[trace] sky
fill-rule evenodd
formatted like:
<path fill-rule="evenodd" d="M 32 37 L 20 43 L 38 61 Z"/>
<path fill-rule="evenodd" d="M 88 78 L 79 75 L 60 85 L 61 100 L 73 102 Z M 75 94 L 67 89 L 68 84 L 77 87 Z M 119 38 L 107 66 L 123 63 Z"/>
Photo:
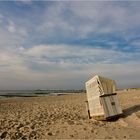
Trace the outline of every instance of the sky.
<path fill-rule="evenodd" d="M 118 88 L 140 87 L 140 1 L 97 1 L 45 1 L 22 0 L 18 1 L 0 1 L 0 90 L 15 89 L 85 89 L 85 82 L 97 74 L 115 80 Z"/>

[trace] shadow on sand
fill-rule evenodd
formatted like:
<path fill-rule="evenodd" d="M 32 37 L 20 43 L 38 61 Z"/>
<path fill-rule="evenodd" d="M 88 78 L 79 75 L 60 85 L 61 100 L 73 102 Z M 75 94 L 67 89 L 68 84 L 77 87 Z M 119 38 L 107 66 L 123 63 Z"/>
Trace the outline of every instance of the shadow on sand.
<path fill-rule="evenodd" d="M 125 118 L 132 114 L 137 112 L 140 111 L 140 105 L 134 105 L 134 106 L 127 108 L 123 110 L 123 114 L 119 116 L 117 116 L 108 120 L 110 122 L 114 122 L 118 120 L 120 118 Z M 140 114 L 139 117 L 138 115 L 136 115 L 140 118 Z"/>
<path fill-rule="evenodd" d="M 140 111 L 140 103 L 139 105 L 135 105 L 131 107 L 127 108 L 123 110 L 123 118 L 124 118 L 130 115 L 139 111 Z M 140 117 L 139 115 L 138 117 Z"/>

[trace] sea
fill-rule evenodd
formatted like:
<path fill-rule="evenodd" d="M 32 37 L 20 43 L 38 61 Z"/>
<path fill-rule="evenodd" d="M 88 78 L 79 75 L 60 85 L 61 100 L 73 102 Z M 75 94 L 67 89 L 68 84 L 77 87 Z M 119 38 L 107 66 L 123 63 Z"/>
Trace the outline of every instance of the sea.
<path fill-rule="evenodd" d="M 66 93 L 50 93 L 44 90 L 0 90 L 0 100 L 1 98 L 5 98 L 20 97 L 30 97 L 45 96 L 49 96 L 54 95 L 58 96 L 59 95 L 63 95 Z"/>

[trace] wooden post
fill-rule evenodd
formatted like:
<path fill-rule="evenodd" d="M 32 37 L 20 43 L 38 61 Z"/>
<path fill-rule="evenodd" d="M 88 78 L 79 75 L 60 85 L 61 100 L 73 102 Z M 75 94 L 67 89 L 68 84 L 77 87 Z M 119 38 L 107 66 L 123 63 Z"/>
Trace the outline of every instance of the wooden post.
<path fill-rule="evenodd" d="M 86 107 L 88 114 L 88 118 L 91 119 L 89 107 L 88 101 L 85 101 L 86 105 Z"/>

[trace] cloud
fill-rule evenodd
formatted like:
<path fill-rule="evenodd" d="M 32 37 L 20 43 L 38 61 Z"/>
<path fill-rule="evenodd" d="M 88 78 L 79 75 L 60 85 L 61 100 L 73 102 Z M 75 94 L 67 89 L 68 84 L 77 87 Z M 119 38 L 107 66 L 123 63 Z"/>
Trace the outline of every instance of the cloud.
<path fill-rule="evenodd" d="M 55 62 L 61 61 L 65 62 L 72 61 L 75 63 L 98 63 L 96 62 L 103 63 L 122 63 L 130 59 L 133 61 L 137 61 L 133 57 L 138 58 L 139 54 L 139 52 L 132 53 L 128 53 L 114 50 L 112 49 L 110 50 L 102 48 L 98 48 L 98 46 L 90 47 L 91 46 L 86 46 L 62 45 L 38 45 L 40 46 L 35 46 L 31 48 L 27 49 L 26 55 L 27 54 L 33 57 L 41 58 L 45 59 L 45 58 Z"/>
<path fill-rule="evenodd" d="M 135 28 L 139 27 L 140 20 L 139 9 L 135 6 L 137 5 L 132 5 L 131 3 L 125 4 L 122 2 L 118 3 L 118 2 L 87 2 L 82 1 L 84 2 L 62 2 L 54 4 L 48 8 L 46 10 L 42 16 L 42 20 L 43 22 L 39 25 L 38 30 L 38 31 L 43 32 L 44 37 L 57 38 L 66 38 L 64 39 L 71 38 L 89 38 L 97 34 L 108 33 L 112 32 L 115 33 L 119 33 L 120 36 L 124 35 L 126 39 L 128 35 L 128 31 L 134 32 Z M 129 10 L 132 9 L 132 11 Z"/>
<path fill-rule="evenodd" d="M 7 30 L 11 33 L 16 33 L 13 35 L 21 36 L 19 37 L 24 37 L 28 36 L 28 33 L 26 29 L 27 28 L 21 27 L 21 25 L 16 24 L 11 20 L 8 21 Z"/>
<path fill-rule="evenodd" d="M 79 44 L 81 45 L 82 39 L 87 39 L 90 43 L 92 40 L 92 44 L 97 41 L 101 42 L 107 38 L 107 42 L 108 44 L 112 41 L 120 42 L 120 40 L 116 40 L 119 38 L 127 42 L 132 38 L 136 36 L 139 26 L 140 21 L 139 8 L 136 6 L 138 2 L 106 2 L 107 1 L 101 2 L 97 2 L 93 1 L 87 2 L 81 1 L 83 2 L 71 2 L 65 1 L 67 2 L 62 2 L 38 3 L 32 2 L 32 6 L 31 4 L 29 9 L 28 6 L 22 6 L 16 7 L 18 12 L 22 15 L 23 18 L 16 17 L 12 18 L 18 32 L 26 36 L 28 35 L 28 39 L 25 40 L 25 44 L 27 42 L 31 43 L 29 45 L 54 43 L 60 43 L 60 44 L 64 43 L 68 44 L 72 43 L 76 40 L 79 40 Z M 123 48 L 123 46 L 115 45 L 119 48 Z M 112 36 L 117 36 L 117 38 L 112 39 Z M 24 7 L 26 12 L 23 12 Z M 28 12 L 28 17 L 27 15 Z M 89 44 L 84 44 L 87 45 Z"/>
<path fill-rule="evenodd" d="M 56 45 L 41 45 L 37 46 L 34 46 L 30 48 L 17 47 L 15 51 L 2 51 L 0 54 L 0 60 L 1 66 L 0 73 L 2 81 L 1 82 L 1 87 L 4 86 L 3 83 L 7 82 L 10 87 L 14 89 L 18 86 L 19 89 L 23 87 L 34 88 L 54 88 L 52 87 L 59 88 L 61 87 L 66 88 L 84 88 L 84 82 L 93 76 L 97 74 L 106 76 L 117 80 L 118 86 L 121 87 L 134 86 L 134 85 L 138 86 L 137 83 L 139 80 L 139 72 L 140 68 L 139 65 L 139 61 L 132 60 L 134 56 L 135 58 L 137 54 L 132 53 L 118 52 L 114 50 L 101 49 L 97 48 L 93 48 L 86 46 L 82 48 L 78 46 Z M 131 58 L 131 61 L 127 61 L 128 58 Z M 123 58 L 126 61 L 122 61 Z M 122 62 L 116 62 L 120 60 Z M 8 82 L 13 80 L 13 82 Z M 137 69 L 134 68 L 137 67 Z"/>
<path fill-rule="evenodd" d="M 24 42 L 27 41 L 28 35 L 29 35 L 27 29 L 28 28 L 24 28 L 26 27 L 19 24 L 14 20 L 11 20 L 11 18 L 4 16 L 2 16 L 2 19 L 0 31 L 0 39 L 1 39 L 0 43 L 0 47 L 1 51 L 4 50 L 8 50 L 15 51 L 15 49 L 17 46 L 21 46 L 26 43 Z"/>
<path fill-rule="evenodd" d="M 12 33 L 16 32 L 15 24 L 11 21 L 9 21 L 8 30 L 8 31 Z"/>
<path fill-rule="evenodd" d="M 138 6 L 139 2 L 105 2 L 107 1 L 93 2 L 78 1 L 70 2 L 69 1 L 63 2 L 43 2 L 24 1 L 20 2 L 11 2 L 12 5 L 9 6 L 5 4 L 3 7 L 0 7 L 0 19 L 1 23 L 0 34 L 1 41 L 0 42 L 0 89 L 6 88 L 10 89 L 18 89 L 57 88 L 84 88 L 84 82 L 96 74 L 106 76 L 116 80 L 119 87 L 139 86 L 139 73 L 140 69 L 139 64 L 140 59 L 139 40 L 140 35 L 139 32 L 140 18 L 139 11 L 140 11 Z"/>

